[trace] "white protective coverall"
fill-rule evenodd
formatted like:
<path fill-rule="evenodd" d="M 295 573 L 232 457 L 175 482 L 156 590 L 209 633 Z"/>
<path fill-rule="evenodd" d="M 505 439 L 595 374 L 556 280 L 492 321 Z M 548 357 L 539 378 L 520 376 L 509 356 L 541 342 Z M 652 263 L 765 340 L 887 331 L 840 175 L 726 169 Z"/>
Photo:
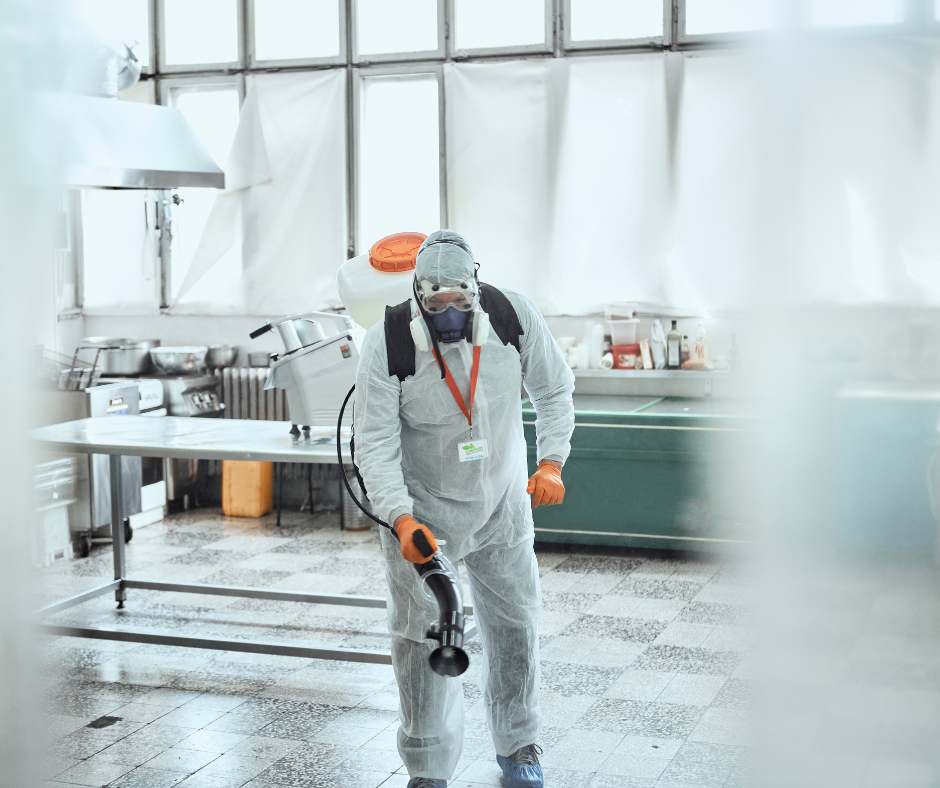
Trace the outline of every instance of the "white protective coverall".
<path fill-rule="evenodd" d="M 507 757 L 523 746 L 536 743 L 540 734 L 538 619 L 541 601 L 527 478 L 527 450 L 523 432 L 521 390 L 523 383 L 537 414 L 537 459 L 567 460 L 574 423 L 573 402 L 574 377 L 540 313 L 524 296 L 505 290 L 524 328 L 520 353 L 511 345 L 503 345 L 493 330 L 483 346 L 472 413 L 474 441 L 487 441 L 487 457 L 459 463 L 457 443 L 469 439 L 468 423 L 441 374 L 433 351 L 416 351 L 416 372 L 401 383 L 388 372 L 384 321 L 370 327 L 364 339 L 355 392 L 356 459 L 377 517 L 392 523 L 403 513 L 428 526 L 452 563 L 464 559 L 470 583 L 475 616 L 484 649 L 483 688 L 487 717 L 497 753 Z M 402 558 L 398 541 L 383 528 L 381 536 L 387 563 L 389 627 L 392 638 L 392 658 L 401 698 L 401 726 L 398 733 L 399 752 L 411 777 L 451 778 L 464 741 L 462 679 L 441 677 L 431 670 L 427 659 L 437 643 L 426 639 L 426 632 L 439 613 L 421 594 L 414 566 Z M 440 244 L 419 250 L 416 276 L 453 287 L 474 274 L 472 257 L 451 244 Z M 462 341 L 439 345 L 445 361 L 466 403 L 469 399 L 472 346 Z"/>

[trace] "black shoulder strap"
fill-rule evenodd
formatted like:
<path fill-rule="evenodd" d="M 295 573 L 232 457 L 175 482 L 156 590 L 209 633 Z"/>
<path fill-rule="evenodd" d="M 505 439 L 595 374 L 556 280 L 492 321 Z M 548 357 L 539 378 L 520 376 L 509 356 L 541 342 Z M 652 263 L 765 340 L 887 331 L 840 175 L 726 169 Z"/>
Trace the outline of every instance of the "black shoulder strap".
<path fill-rule="evenodd" d="M 480 296 L 482 309 L 488 313 L 491 325 L 504 345 L 512 344 L 516 351 L 521 353 L 521 349 L 519 337 L 525 334 L 514 307 L 507 296 L 500 289 L 481 282 Z"/>
<path fill-rule="evenodd" d="M 408 377 L 414 375 L 416 367 L 415 354 L 415 345 L 410 333 L 411 311 L 411 303 L 409 299 L 402 303 L 394 306 L 386 306 L 385 317 L 385 332 L 388 362 L 389 375 L 393 377 L 397 376 L 401 383 Z"/>
<path fill-rule="evenodd" d="M 414 375 L 416 370 L 415 347 L 410 328 L 412 317 L 410 300 L 394 306 L 387 306 L 385 314 L 385 332 L 389 375 L 398 378 L 401 383 L 408 377 Z M 480 296 L 482 309 L 488 313 L 492 327 L 503 344 L 512 346 L 521 353 L 520 337 L 525 334 L 514 307 L 506 295 L 496 287 L 481 282 Z"/>

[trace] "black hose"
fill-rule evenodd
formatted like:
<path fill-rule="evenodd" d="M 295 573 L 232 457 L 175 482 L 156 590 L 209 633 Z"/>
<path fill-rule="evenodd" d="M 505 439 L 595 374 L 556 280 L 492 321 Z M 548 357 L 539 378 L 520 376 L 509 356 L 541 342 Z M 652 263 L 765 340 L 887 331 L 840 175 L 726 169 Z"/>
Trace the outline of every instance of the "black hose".
<path fill-rule="evenodd" d="M 439 620 L 435 628 L 427 633 L 427 637 L 438 641 L 441 645 L 430 654 L 429 661 L 432 670 L 442 676 L 455 677 L 463 674 L 469 666 L 469 657 L 463 649 L 464 623 L 462 594 L 458 579 L 452 575 L 445 563 L 438 558 L 433 558 L 423 564 L 414 564 L 416 571 L 432 592 L 437 602 L 439 610 Z M 355 389 L 354 385 L 347 394 L 340 409 L 337 427 L 337 456 L 342 480 L 348 493 L 356 505 L 372 520 L 389 529 L 398 540 L 396 530 L 386 522 L 376 517 L 365 508 L 354 493 L 346 475 L 341 446 L 341 436 L 342 422 L 347 404 Z M 354 463 L 353 449 L 351 441 L 351 459 Z M 425 547 L 431 551 L 430 544 L 425 540 Z M 426 552 L 419 543 L 419 551 Z"/>
<path fill-rule="evenodd" d="M 353 385 L 347 395 L 340 409 L 337 427 L 337 437 L 336 441 L 337 449 L 337 456 L 342 480 L 349 495 L 358 508 L 372 520 L 382 526 L 390 530 L 395 537 L 398 538 L 396 531 L 386 522 L 376 517 L 363 506 L 353 491 L 346 475 L 344 461 L 342 456 L 341 439 L 342 422 L 347 404 L 355 389 L 355 385 Z"/>

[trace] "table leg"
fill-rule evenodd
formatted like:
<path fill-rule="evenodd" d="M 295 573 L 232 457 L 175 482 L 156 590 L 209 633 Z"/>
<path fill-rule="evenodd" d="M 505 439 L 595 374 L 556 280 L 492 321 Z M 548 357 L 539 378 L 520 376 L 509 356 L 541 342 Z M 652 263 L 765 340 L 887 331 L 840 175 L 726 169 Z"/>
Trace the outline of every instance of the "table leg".
<path fill-rule="evenodd" d="M 276 463 L 277 471 L 277 506 L 276 527 L 280 527 L 281 523 L 282 490 L 283 484 L 283 462 Z"/>
<path fill-rule="evenodd" d="M 114 579 L 119 581 L 125 578 L 125 549 L 123 503 L 123 490 L 122 459 L 121 455 L 109 455 L 110 469 L 111 509 L 112 542 L 114 567 Z M 123 608 L 126 597 L 126 590 L 121 587 L 115 590 L 115 598 L 118 603 L 118 609 Z"/>

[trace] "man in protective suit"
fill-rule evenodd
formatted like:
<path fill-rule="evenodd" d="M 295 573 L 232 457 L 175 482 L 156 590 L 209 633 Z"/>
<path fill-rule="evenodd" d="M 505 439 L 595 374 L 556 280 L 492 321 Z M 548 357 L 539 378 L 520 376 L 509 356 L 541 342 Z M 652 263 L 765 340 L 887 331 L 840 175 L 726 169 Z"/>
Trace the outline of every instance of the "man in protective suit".
<path fill-rule="evenodd" d="M 524 296 L 479 283 L 471 248 L 458 233 L 440 229 L 425 240 L 417 254 L 413 300 L 386 311 L 386 320 L 371 327 L 364 338 L 355 394 L 357 461 L 376 514 L 393 525 L 400 540 L 383 530 L 381 537 L 387 564 L 392 660 L 400 692 L 401 716 L 397 747 L 410 775 L 409 788 L 439 788 L 452 778 L 463 744 L 463 697 L 461 680 L 434 674 L 427 662 L 435 644 L 425 636 L 438 611 L 421 593 L 413 564 L 427 561 L 413 540 L 418 532 L 454 563 L 463 558 L 484 653 L 483 694 L 487 719 L 507 788 L 536 788 L 543 785 L 537 741 L 540 734 L 538 618 L 541 600 L 531 507 L 562 502 L 561 468 L 568 455 L 574 424 L 573 402 L 574 377 L 540 313 Z M 527 450 L 523 432 L 521 391 L 523 384 L 536 411 L 538 471 L 527 480 Z M 390 317 L 396 308 L 405 322 Z"/>

